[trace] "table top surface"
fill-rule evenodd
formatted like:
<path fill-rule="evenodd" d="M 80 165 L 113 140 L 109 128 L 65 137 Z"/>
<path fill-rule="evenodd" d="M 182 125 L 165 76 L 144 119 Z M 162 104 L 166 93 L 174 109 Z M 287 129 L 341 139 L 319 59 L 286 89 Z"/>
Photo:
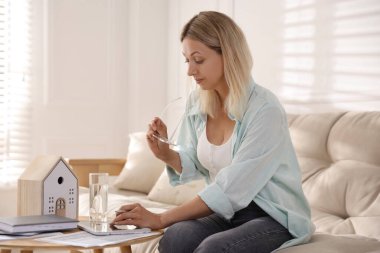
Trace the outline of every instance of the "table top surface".
<path fill-rule="evenodd" d="M 92 249 L 100 249 L 112 247 L 118 247 L 129 246 L 133 244 L 143 243 L 144 242 L 157 238 L 163 234 L 163 230 L 153 231 L 156 232 L 160 232 L 157 234 L 141 238 L 132 239 L 128 239 L 124 242 L 118 243 L 102 246 L 86 247 L 67 245 L 50 243 L 36 240 L 32 238 L 24 238 L 9 240 L 0 241 L 0 248 L 7 248 L 11 249 L 13 248 L 34 250 L 35 249 L 56 249 L 69 250 Z M 72 233 L 81 231 L 83 230 L 77 229 L 66 231 L 63 233 Z M 82 216 L 78 219 L 82 220 Z"/>

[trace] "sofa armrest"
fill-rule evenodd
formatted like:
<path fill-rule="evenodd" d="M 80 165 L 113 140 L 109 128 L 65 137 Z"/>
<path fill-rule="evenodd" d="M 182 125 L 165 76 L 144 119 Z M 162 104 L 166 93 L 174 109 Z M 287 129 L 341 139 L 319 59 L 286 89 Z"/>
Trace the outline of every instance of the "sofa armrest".
<path fill-rule="evenodd" d="M 107 172 L 111 176 L 115 176 L 119 175 L 126 162 L 126 159 L 122 159 L 116 158 L 118 159 L 69 159 L 69 163 L 78 179 L 79 186 L 89 187 L 89 173 L 103 172 Z"/>

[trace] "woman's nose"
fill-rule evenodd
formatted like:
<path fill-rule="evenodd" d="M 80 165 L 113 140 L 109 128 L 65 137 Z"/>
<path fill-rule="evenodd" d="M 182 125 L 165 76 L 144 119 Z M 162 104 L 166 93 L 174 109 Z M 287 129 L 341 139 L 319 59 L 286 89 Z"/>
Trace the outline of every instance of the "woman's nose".
<path fill-rule="evenodd" d="M 193 65 L 194 64 L 189 63 L 188 66 L 187 75 L 189 76 L 193 76 L 194 75 L 196 70 L 195 69 Z"/>

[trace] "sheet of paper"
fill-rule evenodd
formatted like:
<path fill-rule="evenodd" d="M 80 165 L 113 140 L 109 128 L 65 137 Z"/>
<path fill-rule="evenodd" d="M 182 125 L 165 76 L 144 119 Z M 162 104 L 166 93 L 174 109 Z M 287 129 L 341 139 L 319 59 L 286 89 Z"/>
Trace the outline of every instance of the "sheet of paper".
<path fill-rule="evenodd" d="M 0 234 L 0 241 L 11 240 L 19 239 L 24 238 L 28 238 L 32 239 L 36 238 L 49 237 L 58 235 L 62 235 L 64 233 L 58 232 L 51 232 L 49 233 L 25 233 L 18 235 L 10 235 Z"/>
<path fill-rule="evenodd" d="M 68 234 L 64 234 L 46 238 L 40 238 L 35 240 L 37 240 L 46 242 L 53 243 L 68 245 L 85 247 L 104 246 L 124 242 L 128 240 L 147 237 L 150 236 L 160 234 L 160 232 L 152 232 L 137 234 L 112 235 L 103 236 L 99 236 L 93 235 L 84 231 L 80 231 L 82 232 L 77 232 Z"/>

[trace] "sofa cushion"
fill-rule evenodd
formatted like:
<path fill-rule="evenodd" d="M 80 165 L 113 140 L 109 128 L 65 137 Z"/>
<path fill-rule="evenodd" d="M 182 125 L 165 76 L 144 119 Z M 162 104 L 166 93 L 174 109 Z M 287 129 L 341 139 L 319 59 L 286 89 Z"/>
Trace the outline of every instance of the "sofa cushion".
<path fill-rule="evenodd" d="M 175 205 L 179 205 L 187 201 L 192 199 L 196 196 L 198 192 L 204 188 L 205 184 L 204 180 L 200 180 L 194 181 L 181 185 L 176 186 L 174 187 L 170 185 L 168 176 L 166 170 L 162 172 L 160 177 L 148 195 L 148 199 L 159 202 Z"/>
<path fill-rule="evenodd" d="M 335 123 L 343 114 L 331 113 L 326 114 L 310 114 L 294 116 L 295 115 L 289 116 L 289 121 L 291 133 L 291 138 L 298 156 L 312 158 L 324 161 L 330 161 L 330 157 L 327 151 L 327 139 L 329 135 L 330 130 Z"/>
<path fill-rule="evenodd" d="M 360 161 L 378 166 L 380 166 L 380 112 L 349 112 L 340 118 L 336 123 L 332 129 L 328 141 L 328 150 L 331 157 L 334 161 L 345 160 L 351 160 Z"/>
<path fill-rule="evenodd" d="M 114 186 L 118 188 L 128 190 L 141 192 L 148 193 L 151 189 L 164 169 L 164 163 L 153 155 L 147 144 L 145 132 L 137 132 L 129 135 L 130 140 L 127 157 L 127 161 L 122 171 L 115 181 Z"/>
<path fill-rule="evenodd" d="M 380 253 L 380 241 L 377 240 L 359 236 L 335 236 L 327 234 L 317 233 L 312 236 L 312 237 L 309 243 L 295 246 L 283 249 L 276 251 L 278 253 Z"/>
<path fill-rule="evenodd" d="M 354 234 L 380 239 L 380 152 L 380 112 L 358 112 L 340 113 L 314 114 L 290 116 L 289 121 L 290 131 L 301 169 L 303 189 L 312 209 L 312 219 L 316 226 L 316 231 L 334 234 Z"/>
<path fill-rule="evenodd" d="M 312 206 L 319 209 L 344 218 L 356 216 L 374 216 L 379 215 L 380 207 L 379 199 L 380 189 L 380 168 L 372 165 L 357 161 L 346 160 L 331 164 L 328 168 L 321 171 L 313 177 L 303 183 L 303 187 L 308 199 Z"/>
<path fill-rule="evenodd" d="M 316 232 L 322 232 L 332 234 L 358 234 L 373 238 L 379 238 L 380 230 L 380 216 L 374 216 L 354 217 L 342 218 L 320 210 L 313 208 L 312 211 L 312 219 L 316 227 Z"/>

